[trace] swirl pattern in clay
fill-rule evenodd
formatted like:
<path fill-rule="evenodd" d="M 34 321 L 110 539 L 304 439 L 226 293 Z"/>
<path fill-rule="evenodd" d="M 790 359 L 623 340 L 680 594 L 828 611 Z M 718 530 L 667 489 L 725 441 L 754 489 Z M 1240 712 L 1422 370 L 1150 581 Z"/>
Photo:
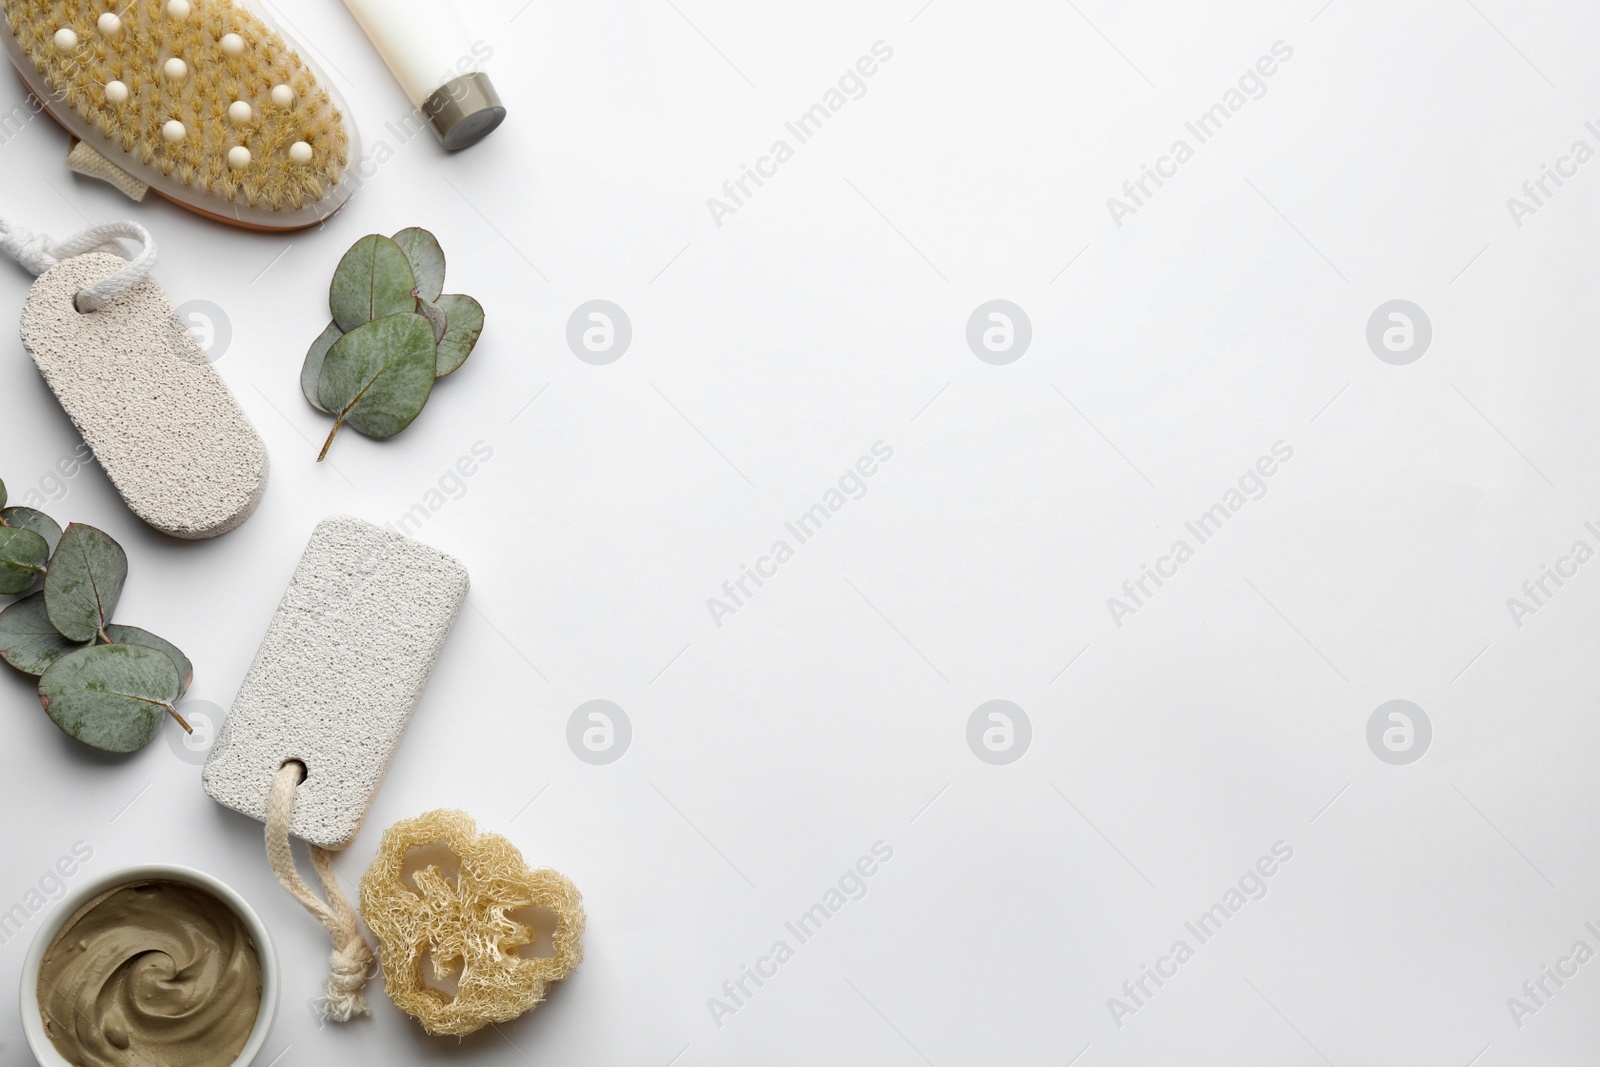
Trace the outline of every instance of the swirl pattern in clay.
<path fill-rule="evenodd" d="M 46 1032 L 61 1055 L 77 1067 L 226 1067 L 233 1064 L 249 1037 L 259 1011 L 263 976 L 256 946 L 236 913 L 210 893 L 191 885 L 169 881 L 149 881 L 120 886 L 96 897 L 71 917 L 54 937 L 39 967 L 38 1000 Z"/>

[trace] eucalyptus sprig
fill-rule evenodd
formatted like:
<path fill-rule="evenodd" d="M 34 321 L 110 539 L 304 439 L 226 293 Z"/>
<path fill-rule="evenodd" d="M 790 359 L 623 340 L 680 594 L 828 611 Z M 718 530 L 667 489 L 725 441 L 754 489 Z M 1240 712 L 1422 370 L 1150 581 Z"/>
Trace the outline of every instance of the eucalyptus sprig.
<path fill-rule="evenodd" d="M 469 295 L 442 294 L 446 259 L 435 237 L 428 230 L 412 227 L 389 238 L 375 234 L 362 237 L 344 254 L 331 281 L 329 301 L 333 320 L 310 346 L 301 374 L 301 387 L 310 405 L 336 419 L 317 461 L 324 459 L 339 429 L 347 424 L 366 436 L 381 439 L 393 436 L 410 424 L 428 401 L 436 379 L 451 374 L 467 360 L 484 327 L 483 307 Z"/>
<path fill-rule="evenodd" d="M 64 530 L 46 514 L 27 507 L 4 507 L 7 492 L 0 481 L 0 595 L 24 595 L 0 612 L 0 659 L 22 673 L 38 678 L 39 699 L 52 720 L 67 734 L 98 749 L 121 753 L 135 751 L 152 741 L 167 713 L 186 731 L 193 732 L 176 707 L 193 679 L 192 663 L 175 645 L 143 629 L 111 622 L 127 576 L 127 557 L 121 546 L 104 532 L 84 524 L 71 524 Z M 42 580 L 43 590 L 30 592 Z"/>

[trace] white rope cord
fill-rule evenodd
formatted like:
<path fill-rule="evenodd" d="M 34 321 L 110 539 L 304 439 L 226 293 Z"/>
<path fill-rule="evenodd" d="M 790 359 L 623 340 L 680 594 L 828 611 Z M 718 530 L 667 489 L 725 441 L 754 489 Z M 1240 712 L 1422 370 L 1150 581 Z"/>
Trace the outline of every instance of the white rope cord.
<path fill-rule="evenodd" d="M 281 885 L 328 929 L 333 945 L 326 987 L 326 1009 L 328 1016 L 339 1023 L 369 1012 L 363 989 L 375 967 L 374 953 L 357 928 L 354 910 L 339 886 L 330 853 L 315 845 L 308 845 L 311 857 L 328 902 L 324 903 L 298 873 L 290 849 L 289 826 L 302 767 L 291 761 L 281 767 L 273 783 L 266 822 L 266 845 L 270 866 Z"/>
<path fill-rule="evenodd" d="M 127 220 L 112 221 L 89 227 L 62 241 L 56 241 L 46 235 L 34 233 L 0 218 L 0 249 L 35 275 L 43 274 L 63 260 L 86 252 L 102 250 L 127 258 L 125 251 L 116 242 L 119 238 L 139 242 L 141 250 L 127 265 L 77 293 L 76 306 L 80 312 L 92 312 L 124 293 L 144 279 L 153 268 L 157 257 L 156 245 L 148 231 L 137 223 Z"/>

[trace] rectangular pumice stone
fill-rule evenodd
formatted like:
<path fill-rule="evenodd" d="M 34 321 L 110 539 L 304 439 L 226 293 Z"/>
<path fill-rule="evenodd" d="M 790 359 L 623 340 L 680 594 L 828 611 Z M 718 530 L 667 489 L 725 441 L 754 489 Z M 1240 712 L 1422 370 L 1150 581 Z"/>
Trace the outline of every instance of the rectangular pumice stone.
<path fill-rule="evenodd" d="M 273 779 L 286 760 L 302 761 L 307 776 L 298 788 L 290 833 L 332 851 L 353 841 L 469 589 L 468 573 L 458 561 L 430 547 L 349 516 L 331 516 L 316 527 L 204 767 L 203 787 L 219 803 L 264 822 Z"/>

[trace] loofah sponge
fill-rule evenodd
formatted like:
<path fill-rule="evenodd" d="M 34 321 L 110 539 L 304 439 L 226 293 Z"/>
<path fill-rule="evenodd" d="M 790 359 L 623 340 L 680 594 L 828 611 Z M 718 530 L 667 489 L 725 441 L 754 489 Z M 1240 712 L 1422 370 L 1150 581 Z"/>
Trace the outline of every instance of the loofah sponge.
<path fill-rule="evenodd" d="M 3 0 L 8 52 L 39 99 L 70 131 L 117 167 L 186 207 L 220 219 L 265 228 L 288 228 L 312 224 L 334 211 L 349 193 L 342 182 L 353 148 L 349 129 L 330 87 L 278 32 L 256 14 L 231 0 Z"/>
<path fill-rule="evenodd" d="M 467 1035 L 488 1024 L 509 1021 L 543 1001 L 547 985 L 570 974 L 580 961 L 585 918 L 578 890 L 567 878 L 550 869 L 530 870 L 514 844 L 498 834 L 480 834 L 473 819 L 461 811 L 438 810 L 395 824 L 384 833 L 376 859 L 361 880 L 361 916 L 379 940 L 382 968 L 389 997 L 433 1034 Z M 541 905 L 556 914 L 553 956 L 524 959 L 515 950 L 533 940 L 532 932 L 506 915 L 509 910 Z M 401 879 L 409 851 L 440 843 L 446 845 L 459 861 L 459 872 L 453 886 L 434 865 L 415 873 L 415 891 Z M 455 998 L 426 985 L 423 956 L 429 957 L 436 981 L 460 971 Z"/>

